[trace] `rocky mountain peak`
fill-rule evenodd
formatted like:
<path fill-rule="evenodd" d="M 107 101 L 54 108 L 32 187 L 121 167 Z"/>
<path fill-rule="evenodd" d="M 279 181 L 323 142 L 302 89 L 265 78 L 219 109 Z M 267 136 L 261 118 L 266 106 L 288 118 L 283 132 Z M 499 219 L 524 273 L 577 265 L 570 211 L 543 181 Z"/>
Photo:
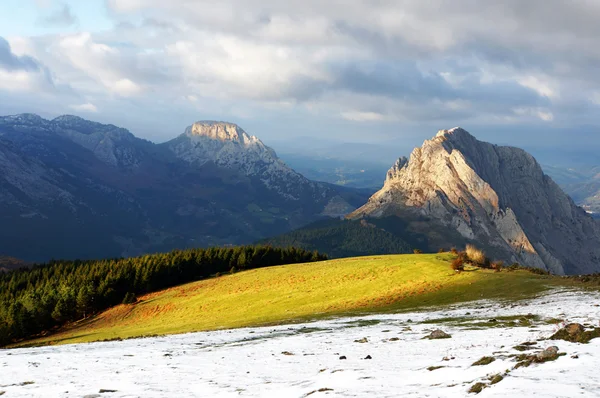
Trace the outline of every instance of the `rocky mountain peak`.
<path fill-rule="evenodd" d="M 436 136 L 437 137 L 444 137 L 446 138 L 451 136 L 470 135 L 468 132 L 460 127 L 456 127 L 449 129 L 439 130 Z"/>
<path fill-rule="evenodd" d="M 185 132 L 177 138 L 165 144 L 180 158 L 188 162 L 203 163 L 211 161 L 221 166 L 251 169 L 258 163 L 264 164 L 281 163 L 274 151 L 262 143 L 260 139 L 245 132 L 242 128 L 235 124 L 226 122 L 206 121 L 199 121 L 186 128 Z"/>
<path fill-rule="evenodd" d="M 389 171 L 383 188 L 371 197 L 368 203 L 355 212 L 351 217 L 377 217 L 392 215 L 413 219 L 426 217 L 433 224 L 442 225 L 450 235 L 460 236 L 452 243 L 458 245 L 470 242 L 486 247 L 491 256 L 549 270 L 555 273 L 583 273 L 600 271 L 600 229 L 597 223 L 580 208 L 545 174 L 533 156 L 518 148 L 499 146 L 480 141 L 463 129 L 456 128 L 448 130 L 440 130 L 437 135 L 413 151 L 409 159 L 400 158 Z"/>
<path fill-rule="evenodd" d="M 223 142 L 229 141 L 238 143 L 242 145 L 247 145 L 260 141 L 255 136 L 251 136 L 248 134 L 236 124 L 226 122 L 204 121 L 199 121 L 186 129 L 186 134 L 191 137 L 202 137 Z"/>

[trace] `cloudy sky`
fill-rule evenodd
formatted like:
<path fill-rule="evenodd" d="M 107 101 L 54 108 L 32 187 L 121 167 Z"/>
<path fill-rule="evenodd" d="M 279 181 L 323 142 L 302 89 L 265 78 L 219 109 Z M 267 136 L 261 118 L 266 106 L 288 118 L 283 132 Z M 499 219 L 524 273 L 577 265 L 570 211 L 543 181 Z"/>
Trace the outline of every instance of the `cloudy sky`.
<path fill-rule="evenodd" d="M 440 129 L 461 125 L 479 137 L 495 142 L 526 146 L 600 149 L 600 45 L 600 1 L 596 0 L 466 0 L 446 1 L 424 0 L 168 0 L 2 0 L 0 4 L 0 115 L 32 111 L 48 118 L 67 113 L 126 127 L 136 135 L 159 142 L 174 137 L 195 120 L 210 119 L 233 121 L 270 143 L 305 137 L 333 141 L 387 143 L 400 146 L 417 144 Z"/>

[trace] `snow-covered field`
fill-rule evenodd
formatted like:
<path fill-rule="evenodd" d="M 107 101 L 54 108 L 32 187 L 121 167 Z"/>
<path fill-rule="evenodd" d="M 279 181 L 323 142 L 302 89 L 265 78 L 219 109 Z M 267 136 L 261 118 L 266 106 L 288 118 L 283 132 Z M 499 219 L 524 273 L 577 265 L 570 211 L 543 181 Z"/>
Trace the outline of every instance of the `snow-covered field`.
<path fill-rule="evenodd" d="M 221 397 L 322 397 L 326 396 L 397 397 L 407 396 L 438 397 L 467 396 L 469 387 L 478 382 L 487 382 L 489 376 L 510 370 L 502 381 L 483 390 L 478 396 L 600 397 L 600 338 L 586 344 L 578 344 L 561 341 L 538 341 L 531 353 L 555 344 L 566 354 L 553 361 L 512 370 L 516 363 L 509 355 L 522 353 L 512 348 L 520 343 L 549 337 L 560 325 L 547 319 L 555 318 L 597 326 L 600 319 L 600 294 L 562 291 L 517 304 L 488 302 L 471 303 L 433 311 L 346 318 L 304 324 L 210 332 L 123 341 L 0 351 L 0 396 L 4 391 L 4 397 Z M 503 316 L 540 315 L 541 319 L 509 325 Z M 452 335 L 451 339 L 423 340 L 424 336 L 438 327 Z M 493 356 L 497 360 L 485 366 L 471 366 L 483 356 Z M 487 321 L 496 317 L 499 327 L 477 327 L 477 323 Z M 431 321 L 441 318 L 460 318 L 453 321 Z M 444 366 L 434 370 L 427 370 L 433 366 Z"/>

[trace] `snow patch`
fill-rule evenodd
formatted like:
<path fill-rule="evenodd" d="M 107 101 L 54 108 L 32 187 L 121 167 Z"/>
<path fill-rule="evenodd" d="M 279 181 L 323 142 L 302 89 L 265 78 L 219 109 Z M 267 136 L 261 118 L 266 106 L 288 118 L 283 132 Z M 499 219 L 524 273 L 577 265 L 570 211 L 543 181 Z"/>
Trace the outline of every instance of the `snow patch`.
<path fill-rule="evenodd" d="M 322 388 L 337 396 L 402 396 L 465 397 L 470 386 L 477 382 L 488 382 L 489 377 L 514 367 L 516 361 L 508 355 L 522 353 L 511 348 L 523 342 L 537 342 L 535 346 L 539 350 L 554 345 L 567 354 L 554 361 L 513 370 L 499 383 L 484 389 L 484 396 L 595 397 L 600 380 L 597 370 L 600 365 L 600 339 L 587 344 L 578 344 L 561 341 L 537 341 L 553 334 L 560 325 L 541 321 L 533 324 L 477 329 L 472 324 L 460 326 L 442 318 L 470 319 L 475 322 L 506 316 L 533 314 L 545 319 L 556 318 L 597 325 L 600 318 L 599 294 L 591 292 L 557 291 L 544 296 L 515 304 L 486 301 L 451 306 L 441 310 L 344 318 L 302 324 L 218 331 L 133 340 L 0 351 L 0 388 L 9 397 L 78 397 L 98 393 L 100 389 L 117 390 L 101 397 L 169 397 L 173 396 L 266 397 L 303 397 Z M 453 337 L 441 340 L 422 340 L 434 329 L 442 329 Z M 493 356 L 497 359 L 486 366 L 471 366 L 483 356 Z"/>

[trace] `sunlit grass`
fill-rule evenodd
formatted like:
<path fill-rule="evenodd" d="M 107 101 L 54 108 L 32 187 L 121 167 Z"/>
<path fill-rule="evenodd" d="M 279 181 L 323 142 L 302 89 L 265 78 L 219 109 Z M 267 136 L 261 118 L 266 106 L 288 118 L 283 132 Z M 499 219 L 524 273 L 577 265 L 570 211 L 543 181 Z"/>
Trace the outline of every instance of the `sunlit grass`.
<path fill-rule="evenodd" d="M 257 269 L 188 284 L 143 296 L 136 305 L 121 305 L 110 309 L 91 319 L 57 333 L 24 344 L 67 343 L 84 342 L 149 335 L 156 335 L 273 324 L 360 312 L 393 311 L 412 309 L 422 306 L 435 306 L 484 298 L 519 298 L 539 293 L 558 281 L 553 277 L 535 275 L 524 271 L 496 272 L 472 268 L 458 274 L 450 268 L 451 254 L 412 254 L 406 255 L 376 256 L 334 260 L 317 263 L 289 265 Z"/>

